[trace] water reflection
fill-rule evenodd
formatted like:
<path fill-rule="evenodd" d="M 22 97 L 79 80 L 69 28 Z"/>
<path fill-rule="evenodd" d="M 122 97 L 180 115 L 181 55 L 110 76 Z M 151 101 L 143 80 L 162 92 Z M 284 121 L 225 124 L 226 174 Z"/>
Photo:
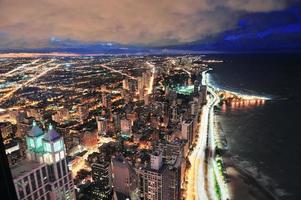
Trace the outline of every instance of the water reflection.
<path fill-rule="evenodd" d="M 266 101 L 267 100 L 259 99 L 253 99 L 249 100 L 239 99 L 228 99 L 223 101 L 221 107 L 221 112 L 225 113 L 226 111 L 227 113 L 227 109 L 234 110 L 241 110 L 250 109 L 256 107 L 265 105 Z"/>

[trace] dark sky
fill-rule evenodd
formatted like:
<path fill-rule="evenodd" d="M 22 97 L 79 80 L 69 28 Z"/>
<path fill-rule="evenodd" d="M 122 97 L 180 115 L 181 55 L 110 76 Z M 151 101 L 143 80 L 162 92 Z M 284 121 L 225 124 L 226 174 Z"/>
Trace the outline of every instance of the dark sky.
<path fill-rule="evenodd" d="M 11 49 L 61 48 L 80 47 L 84 45 L 93 45 L 101 43 L 116 43 L 128 45 L 159 46 L 181 46 L 185 48 L 226 49 L 261 48 L 301 48 L 301 9 L 299 0 L 187 0 L 90 0 L 83 1 L 79 0 L 0 0 L 0 50 Z"/>

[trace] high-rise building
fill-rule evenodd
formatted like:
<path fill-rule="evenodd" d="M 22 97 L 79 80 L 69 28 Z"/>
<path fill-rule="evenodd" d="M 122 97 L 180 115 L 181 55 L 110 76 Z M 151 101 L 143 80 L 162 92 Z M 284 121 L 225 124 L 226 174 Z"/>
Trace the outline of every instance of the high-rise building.
<path fill-rule="evenodd" d="M 150 81 L 152 74 L 152 72 L 148 70 L 149 71 L 144 72 L 142 75 L 144 82 L 145 87 L 148 88 L 150 87 L 149 83 L 150 85 Z"/>
<path fill-rule="evenodd" d="M 16 163 L 21 160 L 24 155 L 23 153 L 24 153 L 22 148 L 19 148 L 23 145 L 19 143 L 21 140 L 14 139 L 5 145 L 5 149 L 8 161 L 10 165 L 14 165 Z"/>
<path fill-rule="evenodd" d="M 153 155 L 151 155 L 151 161 L 150 166 L 144 167 L 140 167 L 137 169 L 139 184 L 139 193 L 140 199 L 149 200 L 166 200 L 164 199 L 173 200 L 180 200 L 181 172 L 181 160 L 178 160 L 178 157 L 175 158 L 167 163 L 163 163 L 162 154 L 157 152 Z"/>
<path fill-rule="evenodd" d="M 145 100 L 144 99 L 144 88 L 142 88 L 138 90 L 139 96 L 139 101 Z"/>
<path fill-rule="evenodd" d="M 88 106 L 82 105 L 80 106 L 79 107 L 79 116 L 81 123 L 85 123 L 83 122 L 88 118 L 89 114 L 89 109 L 86 107 Z"/>
<path fill-rule="evenodd" d="M 189 119 L 187 120 L 182 121 L 181 128 L 182 135 L 182 139 L 184 139 L 188 141 L 189 147 L 192 144 L 193 140 L 193 120 Z"/>
<path fill-rule="evenodd" d="M 195 112 L 196 115 L 199 110 L 201 105 L 201 102 L 202 104 L 200 97 L 199 99 L 199 95 L 198 97 L 193 97 L 193 101 L 195 105 L 195 110 L 196 114 Z"/>
<path fill-rule="evenodd" d="M 142 76 L 143 77 L 138 77 L 137 83 L 138 85 L 138 92 L 140 89 L 144 89 L 144 77 Z"/>
<path fill-rule="evenodd" d="M 139 98 L 140 102 L 142 100 L 144 100 L 144 78 L 142 77 L 138 77 L 138 84 L 137 82 L 138 86 L 138 90 Z"/>
<path fill-rule="evenodd" d="M 94 182 L 93 190 L 92 192 L 92 196 L 96 199 L 103 200 L 107 200 L 111 199 L 112 191 L 112 174 L 110 162 L 104 159 L 104 157 L 100 155 L 98 161 L 91 164 L 92 172 L 92 178 Z"/>
<path fill-rule="evenodd" d="M 178 114 L 177 107 L 176 106 L 172 106 L 171 109 L 171 121 L 174 122 L 174 123 L 178 121 Z"/>
<path fill-rule="evenodd" d="M 129 80 L 128 79 L 124 79 L 122 82 L 123 89 L 125 90 L 129 90 Z"/>
<path fill-rule="evenodd" d="M 201 86 L 200 93 L 200 99 L 203 105 L 204 104 L 206 103 L 207 90 L 207 87 L 205 86 Z"/>
<path fill-rule="evenodd" d="M 150 95 L 149 94 L 145 94 L 144 97 L 144 103 L 145 105 L 149 105 L 150 101 Z"/>
<path fill-rule="evenodd" d="M 13 133 L 13 127 L 11 123 L 9 122 L 0 122 L 0 132 L 2 136 L 4 144 L 5 142 L 6 144 L 11 137 L 12 137 Z"/>
<path fill-rule="evenodd" d="M 17 122 L 17 129 L 16 136 L 20 138 L 23 138 L 30 129 L 31 129 L 33 121 L 34 121 L 34 118 L 30 117 L 27 117 Z"/>
<path fill-rule="evenodd" d="M 136 87 L 136 85 L 135 80 L 131 79 L 129 81 L 129 92 L 132 94 L 134 94 Z"/>
<path fill-rule="evenodd" d="M 111 110 L 111 95 L 106 93 L 103 93 L 102 96 L 102 103 L 103 107 L 108 109 Z"/>
<path fill-rule="evenodd" d="M 121 119 L 120 114 L 119 112 L 114 112 L 113 115 L 113 119 L 114 125 L 116 130 L 119 131 L 121 128 L 121 121 L 120 117 Z"/>
<path fill-rule="evenodd" d="M 130 120 L 126 118 L 123 118 L 123 120 L 122 118 L 120 122 L 121 126 L 121 134 L 126 135 L 131 135 L 132 133 L 132 125 Z"/>
<path fill-rule="evenodd" d="M 130 104 L 128 103 L 132 102 L 133 98 L 133 93 L 132 93 L 128 91 L 123 90 L 123 92 L 122 92 L 125 103 L 126 104 Z"/>
<path fill-rule="evenodd" d="M 15 166 L 11 169 L 13 174 L 15 187 L 17 191 L 18 199 L 48 199 L 52 200 L 73 199 L 75 198 L 74 193 L 74 185 L 72 177 L 67 165 L 65 148 L 63 138 L 55 131 L 50 124 L 48 131 L 45 133 L 39 128 L 35 122 L 34 122 L 31 130 L 26 134 L 27 152 L 27 160 L 21 162 L 19 165 Z"/>
<path fill-rule="evenodd" d="M 112 159 L 112 164 L 113 184 L 114 192 L 119 193 L 128 198 L 135 199 L 134 197 L 137 196 L 137 177 L 136 173 L 132 167 L 128 162 L 127 160 L 120 156 L 113 158 Z"/>
<path fill-rule="evenodd" d="M 106 134 L 108 130 L 108 122 L 107 122 L 108 120 L 106 118 L 102 117 L 98 117 L 97 120 L 97 124 L 98 134 L 101 135 L 106 135 Z"/>
<path fill-rule="evenodd" d="M 157 143 L 156 147 L 155 147 L 157 150 L 162 152 L 162 156 L 165 161 L 165 162 L 170 163 L 170 162 L 173 163 L 175 158 L 178 158 L 178 162 L 179 160 L 181 163 L 181 185 L 185 185 L 185 176 L 186 164 L 185 157 L 189 156 L 188 155 L 188 147 L 187 143 L 183 140 L 177 140 L 171 143 L 166 141 Z"/>
<path fill-rule="evenodd" d="M 199 91 L 200 82 L 197 80 L 195 80 L 194 83 L 194 94 L 197 95 Z"/>
<path fill-rule="evenodd" d="M 12 173 L 15 186 L 16 192 L 18 199 L 51 199 L 50 196 L 50 192 L 48 186 L 47 187 L 48 183 L 47 169 L 46 164 L 43 164 L 37 161 L 33 161 L 25 160 L 15 165 L 11 166 Z"/>
<path fill-rule="evenodd" d="M 192 102 L 189 102 L 189 114 L 192 115 L 196 115 L 197 113 L 197 106 L 195 102 L 194 101 L 190 101 Z"/>

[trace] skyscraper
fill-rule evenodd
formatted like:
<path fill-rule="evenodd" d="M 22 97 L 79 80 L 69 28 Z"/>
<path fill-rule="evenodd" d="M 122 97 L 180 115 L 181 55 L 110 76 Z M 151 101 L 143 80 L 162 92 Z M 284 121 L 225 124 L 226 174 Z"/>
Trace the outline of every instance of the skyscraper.
<path fill-rule="evenodd" d="M 102 96 L 102 103 L 103 107 L 108 109 L 111 110 L 111 103 L 112 105 L 111 99 L 111 95 L 106 93 L 103 93 Z"/>
<path fill-rule="evenodd" d="M 106 118 L 102 117 L 97 117 L 97 126 L 98 134 L 101 135 L 106 135 L 108 128 L 108 122 L 107 122 L 108 120 Z"/>
<path fill-rule="evenodd" d="M 129 90 L 129 80 L 128 79 L 124 79 L 122 82 L 123 88 L 125 90 Z"/>
<path fill-rule="evenodd" d="M 117 157 L 112 158 L 112 164 L 113 182 L 114 192 L 117 193 L 121 194 L 126 197 L 128 198 L 135 199 L 137 190 L 137 178 L 136 173 L 132 167 L 125 158 L 121 156 L 117 156 Z"/>
<path fill-rule="evenodd" d="M 3 141 L 5 144 L 9 142 L 8 141 L 12 136 L 13 132 L 13 128 L 11 123 L 9 122 L 0 122 L 0 132 L 2 136 L 3 140 Z"/>
<path fill-rule="evenodd" d="M 147 200 L 166 200 L 164 199 L 172 200 L 176 200 L 180 199 L 181 174 L 181 157 L 176 157 L 173 159 L 168 161 L 168 163 L 163 161 L 162 157 L 162 153 L 158 152 L 154 152 L 151 156 L 150 166 L 145 167 L 141 167 L 137 169 L 139 184 L 139 193 L 140 199 Z"/>
<path fill-rule="evenodd" d="M 120 113 L 118 112 L 114 112 L 113 115 L 113 119 L 114 125 L 116 130 L 119 131 L 121 128 L 121 120 Z"/>
<path fill-rule="evenodd" d="M 83 122 L 84 124 L 84 121 L 88 118 L 89 114 L 89 110 L 87 106 L 85 105 L 80 105 L 79 108 L 79 118 L 82 124 Z"/>
<path fill-rule="evenodd" d="M 109 161 L 105 160 L 103 156 L 100 156 L 97 162 L 93 163 L 91 167 L 92 169 L 92 178 L 95 184 L 94 183 L 93 192 L 93 197 L 95 197 L 95 199 L 106 200 L 107 200 L 111 199 L 112 189 L 112 179 L 111 177 L 112 173 L 110 163 Z"/>
<path fill-rule="evenodd" d="M 143 100 L 144 98 L 144 78 L 142 77 L 138 77 L 138 84 L 137 82 L 138 86 L 139 100 Z"/>
<path fill-rule="evenodd" d="M 194 83 L 194 94 L 197 95 L 198 95 L 200 83 L 198 80 L 195 80 Z"/>
<path fill-rule="evenodd" d="M 188 141 L 189 146 L 192 144 L 193 140 L 193 120 L 191 119 L 186 120 L 182 121 L 181 128 L 182 135 L 182 139 L 184 139 Z"/>
<path fill-rule="evenodd" d="M 18 199 L 38 199 L 36 198 L 55 200 L 70 199 L 74 199 L 74 185 L 71 173 L 68 169 L 66 159 L 66 154 L 63 139 L 50 124 L 48 131 L 45 133 L 39 128 L 35 122 L 34 122 L 31 130 L 26 134 L 27 152 L 27 158 L 26 160 L 11 168 L 14 180 L 15 187 L 17 191 Z"/>
<path fill-rule="evenodd" d="M 178 121 L 178 110 L 176 106 L 172 106 L 171 109 L 171 120 L 174 124 L 175 123 Z"/>

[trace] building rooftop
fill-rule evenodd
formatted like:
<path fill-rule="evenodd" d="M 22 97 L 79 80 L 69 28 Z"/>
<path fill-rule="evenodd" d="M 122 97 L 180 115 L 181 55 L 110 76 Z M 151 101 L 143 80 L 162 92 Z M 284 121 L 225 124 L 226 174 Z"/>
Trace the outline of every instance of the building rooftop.
<path fill-rule="evenodd" d="M 30 172 L 35 170 L 36 169 L 40 168 L 41 166 L 46 165 L 35 161 L 24 160 L 20 162 L 19 162 L 14 165 L 10 167 L 12 174 L 13 179 L 15 179 L 21 177 Z"/>
<path fill-rule="evenodd" d="M 34 120 L 33 125 L 31 129 L 28 133 L 28 136 L 36 137 L 42 135 L 43 135 L 43 133 L 42 129 L 40 129 L 37 125 L 35 121 Z"/>
<path fill-rule="evenodd" d="M 56 130 L 53 129 L 52 125 L 50 125 L 49 128 L 48 132 L 44 135 L 44 140 L 49 141 L 53 141 L 61 137 L 60 136 L 56 131 Z"/>

